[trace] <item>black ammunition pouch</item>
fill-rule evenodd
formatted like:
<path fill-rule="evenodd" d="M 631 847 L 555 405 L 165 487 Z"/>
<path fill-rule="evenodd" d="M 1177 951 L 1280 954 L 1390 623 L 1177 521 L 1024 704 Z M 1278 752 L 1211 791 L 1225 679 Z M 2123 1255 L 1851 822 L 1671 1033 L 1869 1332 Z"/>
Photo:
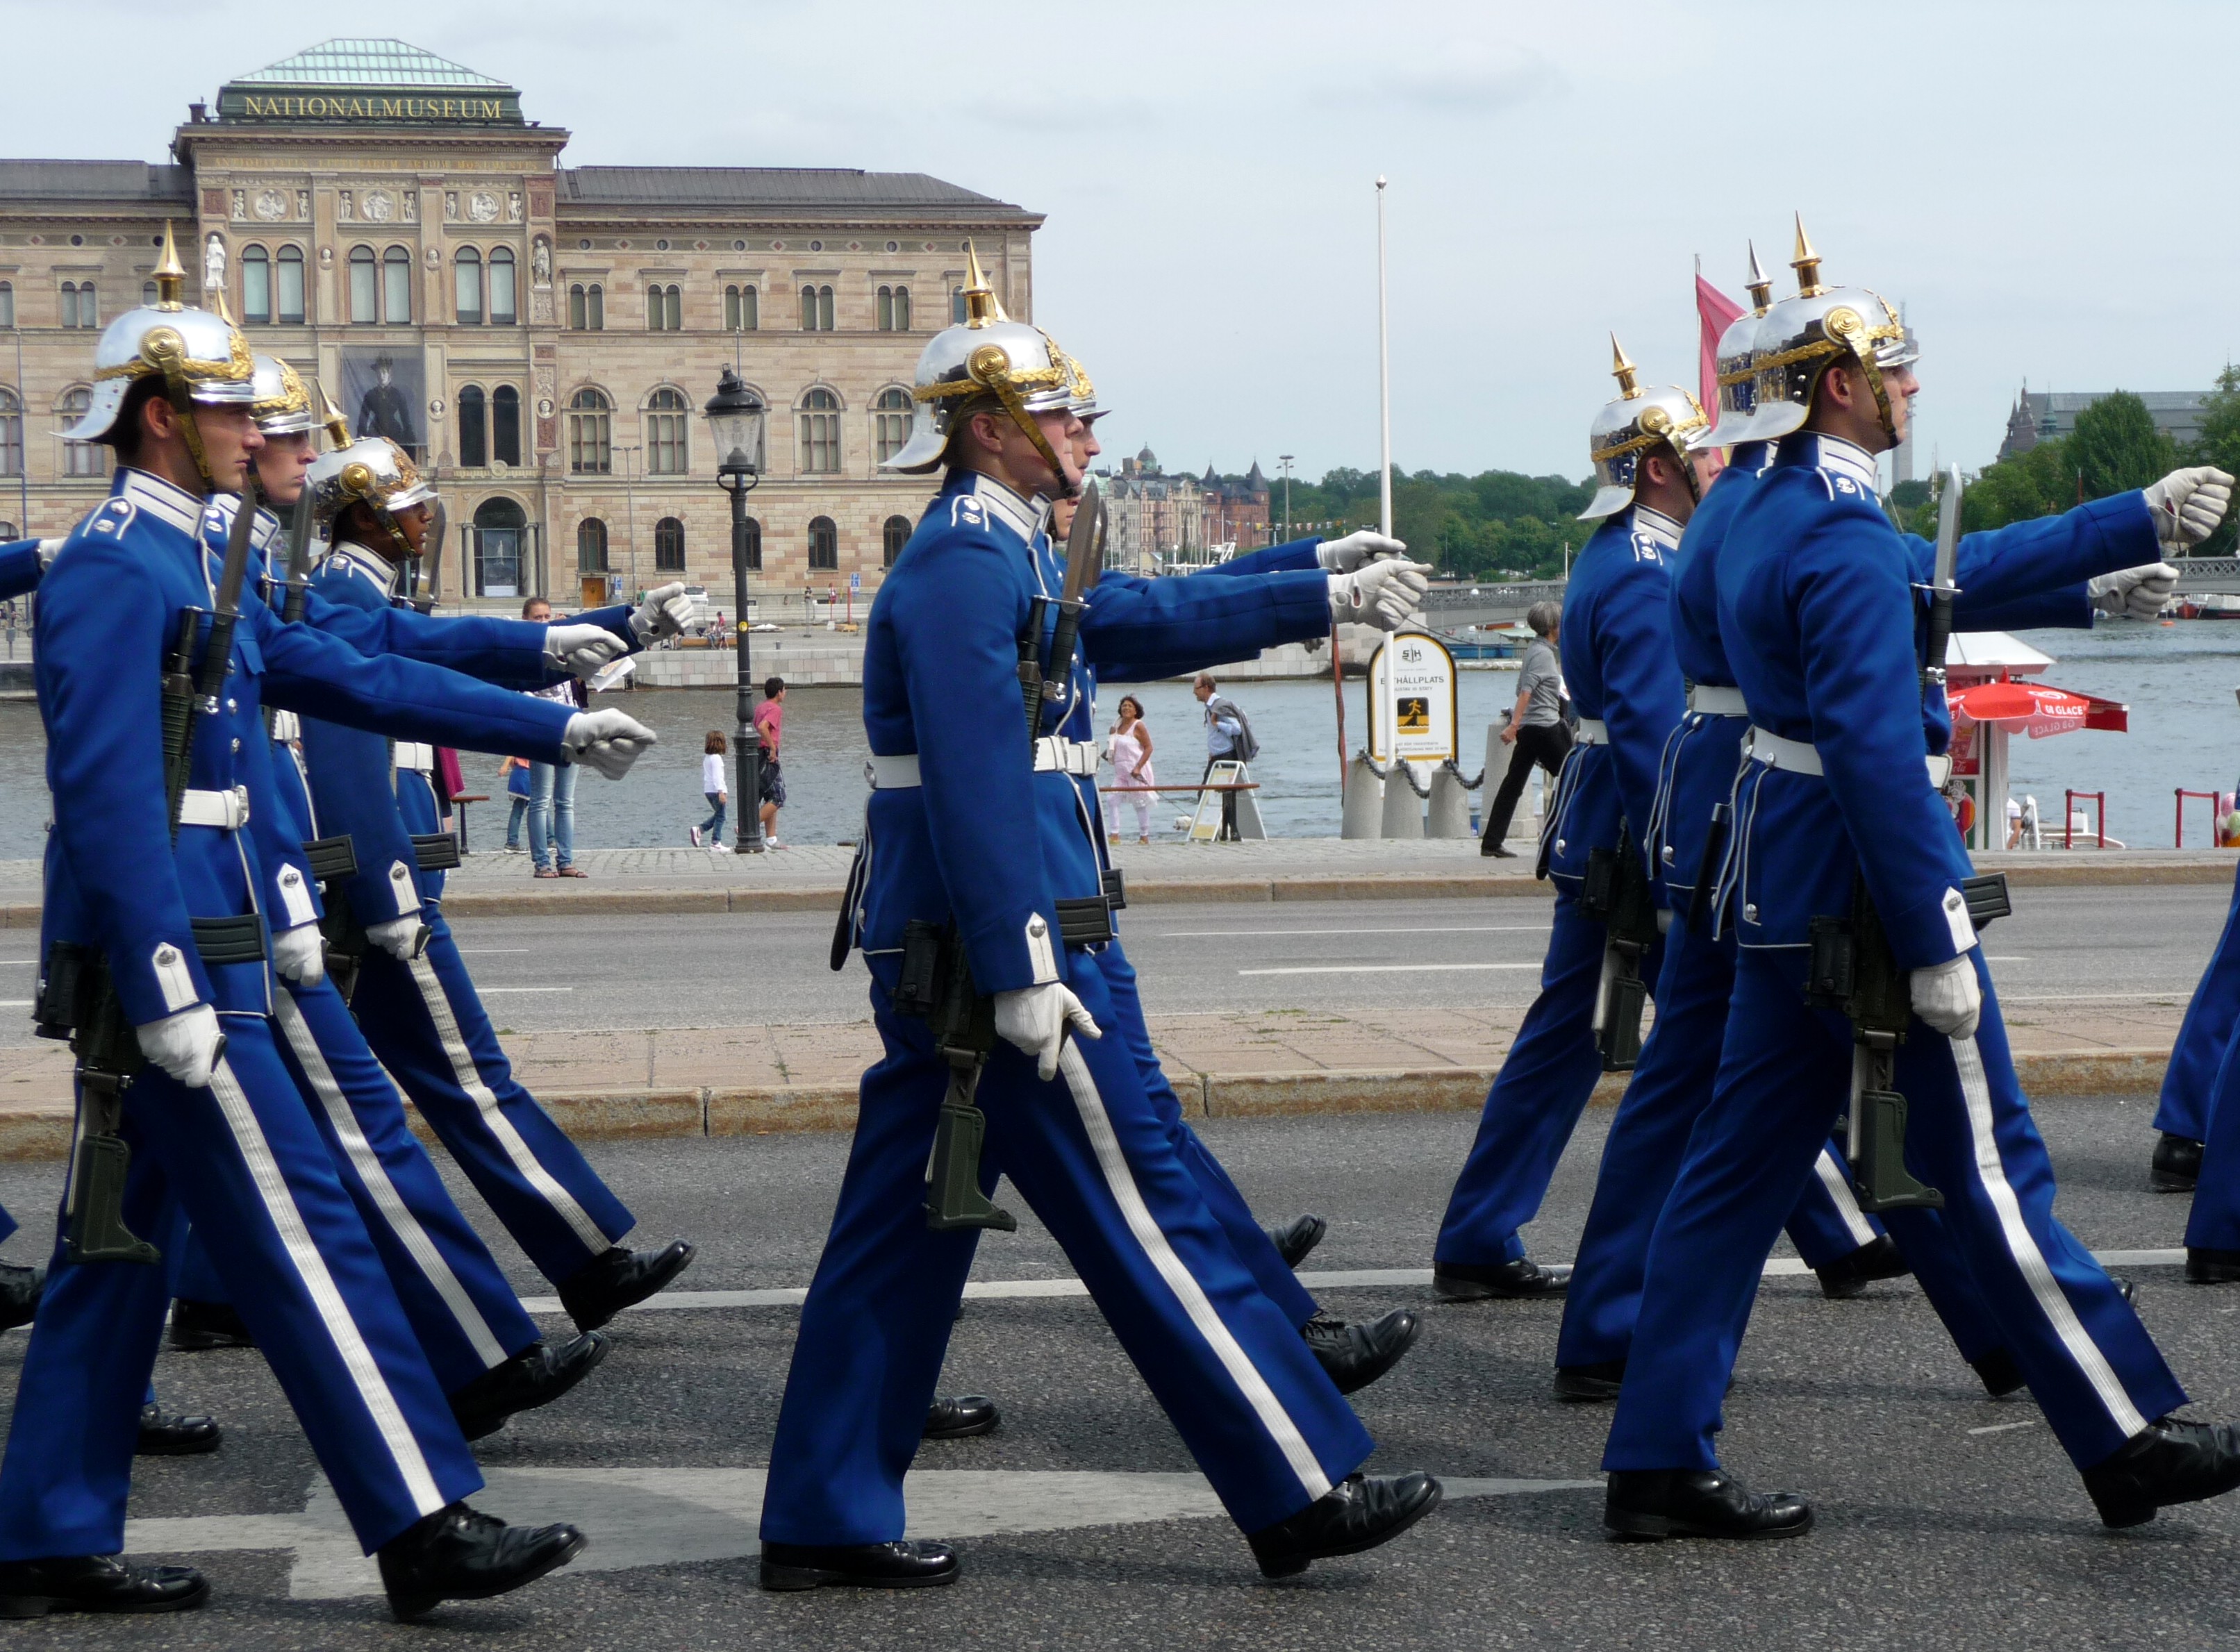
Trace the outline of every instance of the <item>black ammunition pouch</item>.
<path fill-rule="evenodd" d="M 260 962 L 267 956 L 263 924 L 255 913 L 223 917 L 199 917 L 190 919 L 197 952 L 205 965 L 212 967 Z"/>
<path fill-rule="evenodd" d="M 1107 897 L 1101 896 L 1058 899 L 1055 903 L 1061 943 L 1067 947 L 1083 947 L 1108 943 L 1115 938 Z"/>
<path fill-rule="evenodd" d="M 350 835 L 342 834 L 304 842 L 303 847 L 311 874 L 315 880 L 323 884 L 354 876 L 359 869 Z"/>
<path fill-rule="evenodd" d="M 457 869 L 462 863 L 456 837 L 450 833 L 439 832 L 430 834 L 413 834 L 410 837 L 417 869 L 423 871 L 437 871 Z"/>
<path fill-rule="evenodd" d="M 1997 918 L 2010 915 L 2013 910 L 2005 873 L 1994 872 L 1977 875 L 1963 881 L 1960 886 L 1972 925 L 1980 930 Z"/>

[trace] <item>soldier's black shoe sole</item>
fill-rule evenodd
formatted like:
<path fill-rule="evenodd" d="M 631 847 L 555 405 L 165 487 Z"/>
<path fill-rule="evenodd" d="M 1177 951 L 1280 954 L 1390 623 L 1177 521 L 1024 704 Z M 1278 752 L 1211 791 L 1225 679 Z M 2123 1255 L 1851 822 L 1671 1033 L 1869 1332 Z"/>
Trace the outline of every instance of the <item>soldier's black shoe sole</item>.
<path fill-rule="evenodd" d="M 2159 1136 L 2150 1161 L 2150 1189 L 2157 1192 L 2191 1192 L 2197 1186 L 2203 1150 L 2203 1143 L 2166 1132 Z"/>

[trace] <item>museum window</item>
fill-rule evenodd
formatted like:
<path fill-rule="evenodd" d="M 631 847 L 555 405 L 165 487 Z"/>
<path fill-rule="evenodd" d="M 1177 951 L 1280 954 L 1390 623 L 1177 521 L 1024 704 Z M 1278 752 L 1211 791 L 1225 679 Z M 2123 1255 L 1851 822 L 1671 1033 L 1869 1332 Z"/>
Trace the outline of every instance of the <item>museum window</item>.
<path fill-rule="evenodd" d="M 12 390 L 0 389 L 0 476 L 22 476 L 24 473 L 22 403 Z"/>
<path fill-rule="evenodd" d="M 100 443 L 65 442 L 62 443 L 62 474 L 68 477 L 98 477 L 106 474 L 107 448 Z M 59 429 L 68 430 L 82 420 L 90 407 L 91 391 L 88 386 L 79 386 L 65 390 L 57 405 Z"/>
<path fill-rule="evenodd" d="M 389 248 L 383 255 L 383 319 L 390 325 L 408 324 L 412 319 L 413 257 L 409 250 L 400 246 Z"/>
<path fill-rule="evenodd" d="M 570 326 L 575 330 L 602 330 L 603 327 L 603 290 L 600 283 L 576 283 L 571 286 L 570 295 Z"/>
<path fill-rule="evenodd" d="M 911 330 L 910 290 L 906 286 L 882 286 L 877 290 L 877 329 L 883 331 L 908 331 Z"/>
<path fill-rule="evenodd" d="M 15 292 L 11 283 L 0 282 L 0 328 L 12 329 L 16 326 L 15 308 Z"/>
<path fill-rule="evenodd" d="M 883 464 L 907 443 L 912 421 L 912 400 L 908 390 L 892 386 L 881 391 L 874 401 L 874 447 L 876 461 Z"/>
<path fill-rule="evenodd" d="M 482 260 L 478 249 L 461 248 L 455 256 L 456 320 L 461 325 L 481 325 L 483 321 Z"/>
<path fill-rule="evenodd" d="M 375 324 L 380 320 L 377 263 L 375 253 L 370 247 L 358 246 L 349 254 L 349 321 L 356 324 Z"/>
<path fill-rule="evenodd" d="M 158 290 L 153 280 L 143 283 L 141 291 L 141 303 L 143 307 L 153 307 L 158 301 Z"/>
<path fill-rule="evenodd" d="M 676 284 L 652 283 L 646 290 L 648 330 L 681 330 L 681 290 Z"/>
<path fill-rule="evenodd" d="M 490 256 L 489 276 L 490 319 L 492 325 L 510 326 L 517 323 L 517 268 L 514 255 L 510 249 L 501 247 L 493 250 Z"/>
<path fill-rule="evenodd" d="M 883 566 L 892 569 L 913 533 L 913 525 L 906 516 L 894 516 L 887 518 L 883 525 Z"/>
<path fill-rule="evenodd" d="M 241 258 L 242 320 L 246 323 L 269 324 L 272 319 L 271 270 L 269 255 L 263 247 L 253 245 L 243 250 Z"/>
<path fill-rule="evenodd" d="M 65 282 L 61 284 L 61 325 L 69 329 L 90 328 L 99 325 L 97 299 L 94 284 Z"/>
<path fill-rule="evenodd" d="M 762 526 L 757 519 L 747 517 L 741 525 L 745 566 L 751 571 L 760 571 L 763 567 L 762 543 Z"/>
<path fill-rule="evenodd" d="M 685 567 L 685 539 L 683 525 L 680 520 L 672 516 L 664 516 L 657 523 L 654 536 L 656 572 L 682 572 Z"/>
<path fill-rule="evenodd" d="M 728 330 L 739 331 L 758 330 L 758 293 L 754 285 L 728 285 L 725 290 L 725 326 Z"/>
<path fill-rule="evenodd" d="M 950 289 L 950 316 L 952 324 L 963 324 L 968 320 L 968 313 L 963 288 L 959 286 Z"/>
<path fill-rule="evenodd" d="M 837 474 L 841 469 L 840 402 L 831 390 L 819 387 L 810 390 L 803 398 L 797 416 L 799 443 L 799 471 L 803 474 Z"/>
<path fill-rule="evenodd" d="M 612 473 L 611 404 L 603 391 L 588 387 L 578 390 L 571 399 L 570 416 L 570 469 L 572 473 L 584 475 L 605 475 Z"/>
<path fill-rule="evenodd" d="M 513 597 L 521 594 L 528 526 L 525 510 L 517 501 L 497 496 L 484 501 L 474 512 L 471 545 L 476 596 Z"/>
<path fill-rule="evenodd" d="M 479 386 L 469 385 L 459 390 L 457 400 L 458 436 L 458 463 L 463 468 L 484 468 L 488 463 L 487 403 L 484 391 Z"/>
<path fill-rule="evenodd" d="M 812 519 L 809 526 L 809 567 L 813 571 L 838 570 L 837 527 L 830 518 L 820 516 Z"/>
<path fill-rule="evenodd" d="M 510 466 L 521 465 L 521 401 L 519 390 L 511 385 L 500 385 L 492 392 L 490 404 L 493 458 L 497 463 Z"/>
<path fill-rule="evenodd" d="M 829 285 L 819 286 L 805 284 L 800 289 L 802 330 L 835 330 L 834 290 Z"/>
<path fill-rule="evenodd" d="M 597 518 L 585 518 L 578 523 L 577 543 L 579 570 L 585 572 L 604 572 L 608 570 L 609 540 L 607 526 L 603 520 Z"/>
<path fill-rule="evenodd" d="M 302 249 L 289 245 L 279 250 L 276 262 L 276 286 L 275 318 L 280 324 L 302 325 L 306 316 L 304 261 Z"/>
<path fill-rule="evenodd" d="M 648 474 L 681 476 L 690 472 L 688 424 L 690 406 L 683 393 L 672 387 L 663 387 L 653 393 L 647 403 L 647 465 Z"/>

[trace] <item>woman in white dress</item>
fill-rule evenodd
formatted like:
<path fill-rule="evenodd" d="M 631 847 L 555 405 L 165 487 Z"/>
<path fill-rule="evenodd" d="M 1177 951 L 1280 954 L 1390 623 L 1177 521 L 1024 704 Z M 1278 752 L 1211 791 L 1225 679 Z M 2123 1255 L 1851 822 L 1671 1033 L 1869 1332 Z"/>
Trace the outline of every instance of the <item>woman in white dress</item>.
<path fill-rule="evenodd" d="M 1110 735 L 1109 751 L 1116 786 L 1148 788 L 1157 784 L 1151 762 L 1152 743 L 1140 703 L 1131 694 L 1120 699 L 1117 721 Z M 1123 801 L 1133 805 L 1140 843 L 1149 843 L 1149 822 L 1155 794 L 1148 791 L 1105 793 L 1104 809 L 1109 843 L 1119 843 L 1119 807 Z"/>

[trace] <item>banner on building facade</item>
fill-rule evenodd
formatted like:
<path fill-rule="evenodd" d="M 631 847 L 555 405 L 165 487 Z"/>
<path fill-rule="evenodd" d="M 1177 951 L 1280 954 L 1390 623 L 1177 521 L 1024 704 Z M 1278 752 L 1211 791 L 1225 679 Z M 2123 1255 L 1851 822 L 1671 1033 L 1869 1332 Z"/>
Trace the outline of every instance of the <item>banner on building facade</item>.
<path fill-rule="evenodd" d="M 424 461 L 426 393 L 422 358 L 417 350 L 355 345 L 341 350 L 342 403 L 356 437 L 383 436 L 405 449 L 417 463 Z"/>

